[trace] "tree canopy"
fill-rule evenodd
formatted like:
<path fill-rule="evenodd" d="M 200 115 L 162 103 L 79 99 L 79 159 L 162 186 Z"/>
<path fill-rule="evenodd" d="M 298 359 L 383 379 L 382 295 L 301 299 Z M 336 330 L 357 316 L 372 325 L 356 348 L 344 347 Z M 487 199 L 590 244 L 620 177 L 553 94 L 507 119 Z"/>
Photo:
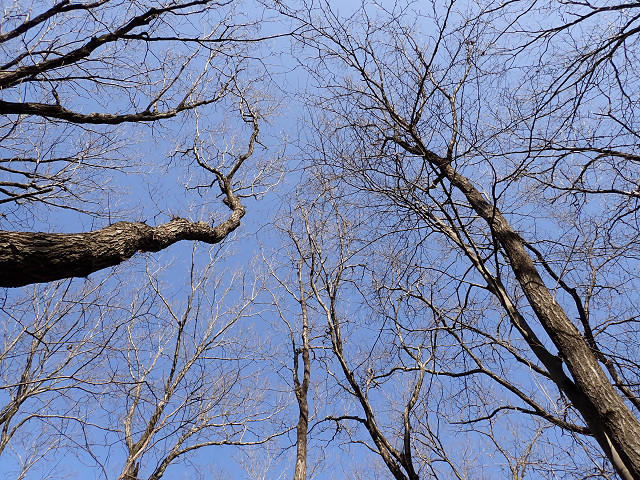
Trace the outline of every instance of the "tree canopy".
<path fill-rule="evenodd" d="M 640 163 L 638 48 L 640 6 L 634 3 L 546 2 L 367 2 L 352 6 L 326 1 L 62 1 L 52 3 L 15 1 L 4 7 L 0 35 L 0 276 L 3 293 L 0 368 L 0 471 L 9 478 L 54 478 L 77 475 L 132 480 L 204 475 L 214 478 L 474 478 L 640 478 L 639 234 Z"/>

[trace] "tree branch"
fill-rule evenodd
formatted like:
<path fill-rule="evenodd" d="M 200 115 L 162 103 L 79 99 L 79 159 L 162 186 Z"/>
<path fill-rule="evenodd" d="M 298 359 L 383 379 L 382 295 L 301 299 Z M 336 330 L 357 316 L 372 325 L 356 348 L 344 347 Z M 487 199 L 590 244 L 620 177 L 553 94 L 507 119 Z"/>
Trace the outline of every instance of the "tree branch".
<path fill-rule="evenodd" d="M 167 223 L 155 227 L 139 222 L 120 222 L 92 232 L 68 234 L 61 233 L 23 232 L 0 232 L 0 287 L 19 287 L 33 283 L 48 282 L 71 277 L 85 277 L 99 270 L 117 265 L 130 258 L 137 252 L 154 252 L 159 251 L 181 240 L 201 241 L 210 244 L 219 243 L 238 227 L 246 210 L 236 197 L 228 198 L 229 205 L 233 210 L 228 219 L 214 227 L 204 222 L 191 222 L 182 218 L 176 218 Z"/>
<path fill-rule="evenodd" d="M 174 108 L 164 111 L 151 111 L 147 110 L 142 112 L 130 114 L 121 114 L 97 113 L 83 114 L 67 109 L 60 105 L 52 104 L 24 102 L 9 102 L 0 100 L 0 111 L 5 115 L 17 114 L 18 115 L 33 115 L 43 117 L 54 118 L 64 120 L 78 124 L 117 124 L 139 122 L 150 122 L 172 117 L 183 111 L 211 103 L 219 99 L 218 95 L 212 99 L 205 100 L 188 104 L 181 104 Z"/>

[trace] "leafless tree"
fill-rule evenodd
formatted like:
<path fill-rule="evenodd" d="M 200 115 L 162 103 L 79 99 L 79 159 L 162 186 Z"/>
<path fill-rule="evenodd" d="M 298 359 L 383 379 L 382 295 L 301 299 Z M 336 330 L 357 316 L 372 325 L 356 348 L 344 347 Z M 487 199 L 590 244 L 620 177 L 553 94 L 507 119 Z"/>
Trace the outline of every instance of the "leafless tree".
<path fill-rule="evenodd" d="M 513 457 L 541 473 L 545 471 L 530 454 L 540 445 L 554 446 L 545 435 L 559 428 L 584 453 L 547 467 L 571 474 L 609 476 L 611 467 L 622 479 L 640 478 L 637 356 L 637 239 L 637 144 L 635 117 L 638 99 L 630 94 L 640 84 L 633 68 L 636 21 L 633 5 L 613 8 L 567 3 L 562 13 L 578 13 L 575 23 L 556 16 L 536 17 L 550 5 L 539 3 L 516 4 L 475 6 L 433 2 L 429 9 L 416 3 L 366 4 L 350 17 L 340 17 L 326 2 L 281 11 L 304 24 L 307 34 L 300 38 L 313 60 L 304 58 L 317 85 L 306 95 L 316 133 L 303 143 L 319 191 L 332 196 L 339 207 L 359 212 L 366 227 L 360 241 L 369 240 L 378 264 L 367 298 L 378 296 L 379 320 L 396 323 L 402 336 L 428 335 L 431 339 L 423 348 L 435 357 L 415 360 L 415 371 L 425 371 L 451 394 L 447 399 L 460 410 L 456 419 L 445 408 L 439 413 L 449 426 L 464 425 L 461 430 L 495 437 L 496 426 L 521 418 L 524 450 Z M 328 319 L 335 315 L 331 283 L 326 284 Z M 437 402 L 428 395 L 418 394 L 429 411 Z M 416 344 L 403 340 L 398 345 L 416 355 Z M 348 227 L 332 232 L 338 239 L 349 233 Z M 594 444 L 609 461 L 608 467 L 595 453 Z M 339 358 L 340 337 L 331 338 Z M 604 65 L 617 75 L 606 78 Z M 395 462 L 406 462 L 399 449 Z M 358 397 L 359 383 L 349 383 Z"/>
<path fill-rule="evenodd" d="M 274 284 L 270 289 L 272 307 L 281 323 L 280 328 L 284 325 L 290 341 L 288 348 L 291 355 L 287 368 L 290 378 L 286 380 L 295 396 L 297 407 L 297 417 L 295 443 L 296 451 L 292 476 L 294 480 L 303 480 L 314 477 L 313 473 L 320 465 L 309 465 L 309 424 L 314 415 L 310 410 L 313 403 L 309 397 L 313 395 L 313 391 L 308 391 L 311 385 L 313 344 L 324 335 L 316 331 L 312 322 L 313 313 L 309 306 L 309 301 L 313 294 L 305 278 L 306 272 L 305 264 L 308 259 L 307 250 L 298 240 L 291 229 L 292 218 L 288 215 L 283 215 L 280 226 L 276 225 L 275 233 L 279 233 L 277 250 L 268 255 L 263 252 L 263 261 Z M 289 356 L 283 353 L 280 362 L 286 362 Z M 291 246 L 291 252 L 286 249 L 284 245 Z M 274 329 L 279 330 L 276 324 Z M 293 206 L 287 205 L 285 209 Z"/>
<path fill-rule="evenodd" d="M 308 301 L 310 294 L 302 277 L 303 273 L 302 261 L 299 261 L 296 268 L 297 282 L 293 282 L 298 288 L 292 291 L 292 285 L 282 280 L 270 265 L 271 275 L 276 281 L 298 305 L 299 311 L 290 316 L 279 299 L 273 292 L 273 305 L 277 311 L 279 317 L 287 327 L 291 342 L 291 349 L 292 359 L 291 374 L 293 382 L 293 389 L 298 407 L 298 420 L 296 426 L 296 447 L 295 464 L 293 476 L 293 480 L 306 480 L 308 467 L 308 448 L 309 410 L 309 389 L 311 378 L 311 346 Z M 296 317 L 300 317 L 300 327 L 297 326 Z M 300 339 L 298 344 L 297 334 L 299 330 Z M 299 363 L 302 358 L 302 367 Z"/>
<path fill-rule="evenodd" d="M 346 461 L 347 475 L 356 475 L 356 459 L 365 451 L 376 451 L 396 478 L 418 478 L 412 463 L 413 457 L 411 424 L 415 416 L 414 412 L 427 368 L 416 367 L 412 362 L 426 365 L 427 360 L 402 343 L 402 334 L 395 329 L 390 332 L 385 328 L 374 334 L 373 342 L 366 332 L 371 328 L 367 319 L 356 320 L 351 318 L 358 293 L 351 291 L 355 278 L 362 280 L 367 261 L 360 256 L 353 235 L 358 232 L 357 223 L 333 207 L 330 192 L 324 192 L 311 200 L 298 193 L 296 206 L 287 205 L 278 224 L 282 236 L 279 255 L 272 256 L 267 260 L 277 288 L 284 292 L 284 297 L 277 297 L 273 289 L 274 304 L 279 317 L 286 325 L 293 344 L 293 389 L 299 406 L 296 442 L 296 465 L 294 479 L 306 475 L 309 454 L 315 457 L 310 465 L 312 474 L 323 468 L 325 460 L 314 455 L 321 448 L 335 449 L 334 439 L 339 438 L 351 454 Z M 387 355 L 396 356 L 399 350 L 408 352 L 408 364 L 403 368 L 389 368 Z M 296 348 L 295 331 L 302 337 L 300 347 Z M 400 449 L 394 445 L 397 438 L 403 438 Z M 339 454 L 325 453 L 328 458 L 339 458 Z M 298 364 L 297 355 L 303 358 L 302 368 Z M 376 460 L 368 459 L 369 471 Z M 310 402 L 310 379 L 314 379 Z M 393 390 L 392 398 L 383 398 Z M 286 299 L 292 300 L 288 311 Z M 313 415 L 308 411 L 313 404 Z"/>
<path fill-rule="evenodd" d="M 238 272 L 225 272 L 222 263 L 227 255 L 219 250 L 210 252 L 212 263 L 196 266 L 198 255 L 194 255 L 189 286 L 177 290 L 150 262 L 145 277 L 139 278 L 135 289 L 130 289 L 130 305 L 121 304 L 127 297 L 123 291 L 108 292 L 109 281 L 89 289 L 89 282 L 82 283 L 86 290 L 74 294 L 70 281 L 46 287 L 64 291 L 48 292 L 43 303 L 42 292 L 24 304 L 23 315 L 13 302 L 8 321 L 3 324 L 4 346 L 0 360 L 3 374 L 2 398 L 10 398 L 2 410 L 2 451 L 3 475 L 16 471 L 16 478 L 39 473 L 46 479 L 57 455 L 68 458 L 72 455 L 93 468 L 98 477 L 128 479 L 161 479 L 169 467 L 205 447 L 261 445 L 287 430 L 277 419 L 283 407 L 271 395 L 262 367 L 267 364 L 259 337 L 246 328 L 255 308 L 255 300 L 262 290 L 261 279 Z M 61 466 L 65 474 L 76 468 L 70 459 Z"/>
<path fill-rule="evenodd" d="M 35 469 L 39 460 L 65 450 L 70 444 L 68 433 L 85 420 L 84 414 L 73 405 L 65 402 L 63 398 L 78 395 L 89 401 L 101 391 L 109 377 L 96 376 L 94 372 L 105 370 L 107 363 L 103 355 L 110 345 L 110 339 L 124 324 L 114 320 L 109 311 L 100 307 L 114 300 L 105 281 L 95 285 L 86 284 L 77 292 L 67 282 L 34 288 L 26 295 L 9 303 L 4 297 L 0 361 L 2 376 L 0 390 L 2 401 L 0 420 L 1 429 L 0 454 L 4 465 L 11 463 L 8 459 L 13 457 L 18 465 L 18 479 Z"/>
<path fill-rule="evenodd" d="M 255 150 L 262 113 L 251 96 L 245 71 L 250 69 L 247 48 L 257 43 L 258 23 L 237 11 L 235 0 L 203 0 L 163 2 L 81 1 L 62 0 L 55 3 L 12 1 L 4 7 L 0 40 L 0 111 L 2 115 L 0 165 L 3 176 L 0 186 L 0 201 L 5 208 L 2 218 L 4 224 L 22 226 L 21 231 L 0 231 L 0 267 L 5 288 L 89 274 L 120 263 L 139 251 L 156 252 L 180 240 L 196 240 L 213 244 L 221 241 L 238 226 L 246 210 L 240 201 L 238 171 Z M 194 147 L 179 158 L 184 168 L 188 159 L 207 171 L 209 181 L 198 189 L 199 194 L 221 195 L 229 214 L 215 222 L 211 211 L 205 221 L 193 221 L 174 214 L 168 222 L 154 227 L 142 222 L 121 221 L 93 231 L 75 234 L 52 233 L 53 225 L 43 232 L 26 231 L 38 215 L 49 214 L 51 206 L 65 208 L 108 219 L 110 223 L 136 205 L 115 185 L 107 186 L 110 175 L 122 179 L 145 167 L 140 158 L 149 152 L 156 168 L 168 162 L 153 149 L 135 142 L 142 136 L 149 139 L 148 129 L 172 124 L 161 121 L 178 117 L 183 122 L 199 110 L 212 119 L 218 107 L 238 113 L 237 131 L 246 135 L 242 146 L 219 152 L 218 158 L 202 158 Z M 174 205 L 174 212 L 186 205 Z"/>
<path fill-rule="evenodd" d="M 212 263 L 195 275 L 184 304 L 177 308 L 152 279 L 150 285 L 161 302 L 161 311 L 164 317 L 155 328 L 157 338 L 149 343 L 147 322 L 137 326 L 135 322 L 128 323 L 128 345 L 126 355 L 129 360 L 128 377 L 124 382 L 126 399 L 119 407 L 126 405 L 123 428 L 124 438 L 129 453 L 119 479 L 143 477 L 140 465 L 150 464 L 149 456 L 156 463 L 144 477 L 154 480 L 160 479 L 169 465 L 177 459 L 199 448 L 216 445 L 254 445 L 264 443 L 278 433 L 267 434 L 268 420 L 278 415 L 279 409 L 267 401 L 266 388 L 260 388 L 261 366 L 251 368 L 248 364 L 259 362 L 262 350 L 256 338 L 239 324 L 250 317 L 253 303 L 260 292 L 260 279 L 244 274 L 221 275 L 219 270 L 212 276 L 217 263 Z M 216 292 L 215 297 L 207 298 L 207 291 Z M 238 291 L 244 291 L 246 296 L 238 296 Z"/>

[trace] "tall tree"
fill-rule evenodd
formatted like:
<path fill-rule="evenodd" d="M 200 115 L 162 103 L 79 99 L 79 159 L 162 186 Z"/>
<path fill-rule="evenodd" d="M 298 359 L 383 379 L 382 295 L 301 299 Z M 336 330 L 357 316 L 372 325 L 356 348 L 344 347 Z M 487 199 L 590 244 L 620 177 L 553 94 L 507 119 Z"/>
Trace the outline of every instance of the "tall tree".
<path fill-rule="evenodd" d="M 638 156 L 636 91 L 640 83 L 633 67 L 637 37 L 636 5 L 601 6 L 568 3 L 557 15 L 544 3 L 475 6 L 433 2 L 430 9 L 416 4 L 366 4 L 350 17 L 341 17 L 323 2 L 298 10 L 282 10 L 307 29 L 301 39 L 314 61 L 304 60 L 317 83 L 307 96 L 317 134 L 304 145 L 320 188 L 368 219 L 371 243 L 385 246 L 379 254 L 377 292 L 388 291 L 390 300 L 400 294 L 417 311 L 431 311 L 442 341 L 453 340 L 462 363 L 439 364 L 429 371 L 435 377 L 474 379 L 485 376 L 514 400 L 506 404 L 498 397 L 478 405 L 471 397 L 462 422 L 490 435 L 487 428 L 499 412 L 511 411 L 538 417 L 577 437 L 593 438 L 620 478 L 640 478 L 640 433 L 637 361 L 637 275 L 638 241 L 637 212 Z M 556 387 L 552 398 L 538 397 L 530 388 L 551 383 Z M 516 379 L 517 365 L 527 366 L 530 384 Z M 403 329 L 432 328 L 429 322 L 422 326 L 405 316 Z"/>
<path fill-rule="evenodd" d="M 291 352 L 292 358 L 291 375 L 293 382 L 292 387 L 298 407 L 298 420 L 296 426 L 295 446 L 296 450 L 293 480 L 306 480 L 308 469 L 308 435 L 310 414 L 309 390 L 311 379 L 311 331 L 309 315 L 308 301 L 311 295 L 303 278 L 303 260 L 298 259 L 296 269 L 297 281 L 296 290 L 292 290 L 292 285 L 280 278 L 273 265 L 269 265 L 270 275 L 286 292 L 300 310 L 290 314 L 282 304 L 282 300 L 272 291 L 273 304 L 281 321 L 287 326 L 291 343 Z M 296 317 L 300 318 L 302 322 L 295 322 Z M 302 365 L 299 364 L 302 358 Z"/>

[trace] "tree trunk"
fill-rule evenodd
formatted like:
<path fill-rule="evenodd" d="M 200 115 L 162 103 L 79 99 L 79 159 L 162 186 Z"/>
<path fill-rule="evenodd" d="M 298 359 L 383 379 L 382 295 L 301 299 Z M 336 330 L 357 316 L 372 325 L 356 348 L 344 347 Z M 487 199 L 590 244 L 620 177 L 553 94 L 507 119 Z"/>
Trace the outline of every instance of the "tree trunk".
<path fill-rule="evenodd" d="M 510 260 L 511 267 L 536 316 L 564 359 L 582 398 L 570 398 L 581 414 L 597 440 L 623 479 L 640 479 L 640 423 L 614 388 L 588 344 L 546 287 L 531 258 L 525 251 L 523 240 L 512 228 L 495 205 L 489 203 L 467 178 L 460 174 L 443 158 L 429 152 L 424 155 L 426 159 L 439 168 L 452 185 L 463 193 L 471 206 L 488 224 Z"/>
<path fill-rule="evenodd" d="M 307 450 L 309 411 L 308 400 L 307 396 L 310 382 L 310 370 L 311 366 L 310 351 L 308 313 L 306 299 L 306 293 L 304 289 L 301 276 L 299 276 L 300 292 L 300 304 L 302 312 L 303 325 L 302 332 L 302 347 L 298 350 L 293 343 L 294 367 L 293 376 L 295 389 L 295 393 L 299 408 L 299 417 L 296 429 L 296 461 L 293 480 L 306 480 L 307 476 Z M 303 373 L 302 382 L 300 381 L 298 373 L 300 353 L 302 355 L 303 361 Z"/>
<path fill-rule="evenodd" d="M 130 258 L 137 252 L 154 252 L 159 251 L 181 240 L 201 241 L 210 244 L 218 243 L 238 227 L 245 212 L 244 207 L 234 198 L 228 201 L 234 210 L 227 220 L 216 226 L 212 227 L 204 222 L 191 222 L 182 218 L 176 218 L 164 224 L 154 227 L 138 222 L 120 222 L 92 232 L 68 234 L 58 233 L 24 232 L 0 232 L 0 287 L 18 287 L 33 283 L 48 282 L 71 277 L 85 277 L 92 273 L 105 268 L 117 265 Z"/>

